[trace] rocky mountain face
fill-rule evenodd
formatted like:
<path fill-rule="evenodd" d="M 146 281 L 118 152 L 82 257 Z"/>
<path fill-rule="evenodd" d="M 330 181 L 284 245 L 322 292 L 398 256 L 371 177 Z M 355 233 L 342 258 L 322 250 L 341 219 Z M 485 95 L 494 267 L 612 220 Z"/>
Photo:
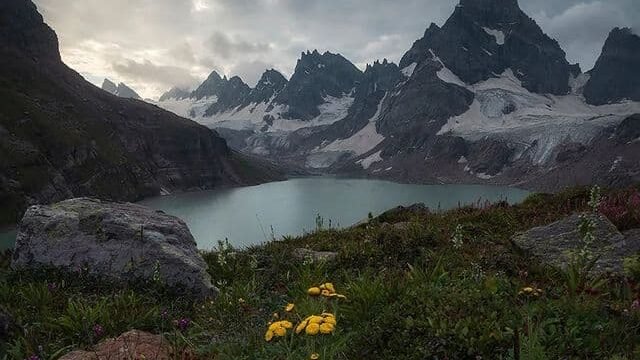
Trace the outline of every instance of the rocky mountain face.
<path fill-rule="evenodd" d="M 623 100 L 640 101 L 640 36 L 633 34 L 630 28 L 616 28 L 609 34 L 601 54 L 593 70 L 589 72 L 590 77 L 584 89 L 584 95 L 588 103 L 595 105 L 601 105 L 618 102 Z"/>
<path fill-rule="evenodd" d="M 266 71 L 261 77 L 256 86 L 244 100 L 243 105 L 248 107 L 252 104 L 258 104 L 262 103 L 267 104 L 271 102 L 288 84 L 288 80 L 279 72 L 273 69 Z"/>
<path fill-rule="evenodd" d="M 251 91 L 251 87 L 247 86 L 239 77 L 235 76 L 230 79 L 223 78 L 216 95 L 216 102 L 211 105 L 205 112 L 205 116 L 211 116 L 231 110 L 241 104 Z"/>
<path fill-rule="evenodd" d="M 49 203 L 71 197 L 88 196 L 119 200 L 134 200 L 170 191 L 255 183 L 277 177 L 277 173 L 264 170 L 269 166 L 249 161 L 230 150 L 217 133 L 203 126 L 143 102 L 115 97 L 86 82 L 81 76 L 64 65 L 60 58 L 56 34 L 45 24 L 32 1 L 7 0 L 0 2 L 0 185 L 0 223 L 17 222 L 26 206 L 37 203 Z"/>
<path fill-rule="evenodd" d="M 123 98 L 127 98 L 139 100 L 143 99 L 132 89 L 125 84 L 124 83 L 120 83 L 117 85 L 108 79 L 104 79 L 102 86 L 102 90 L 104 90 L 112 94 Z"/>
<path fill-rule="evenodd" d="M 320 115 L 319 106 L 324 103 L 327 96 L 339 98 L 351 92 L 362 76 L 362 72 L 350 62 L 340 55 L 327 52 L 321 54 L 316 50 L 302 54 L 294 73 L 285 89 L 278 96 L 273 102 L 289 106 L 283 116 L 287 119 L 293 119 L 310 120 Z"/>
<path fill-rule="evenodd" d="M 579 65 L 570 65 L 558 43 L 544 34 L 538 25 L 519 8 L 517 0 L 461 0 L 453 14 L 441 29 L 433 23 L 426 32 L 424 37 L 416 42 L 401 60 L 400 67 L 405 68 L 413 63 L 420 64 L 426 59 L 436 56 L 455 74 L 465 83 L 472 84 L 492 78 L 508 69 L 512 70 L 515 75 L 529 92 L 562 95 L 570 92 L 568 81 L 571 75 L 576 76 L 580 73 Z"/>
<path fill-rule="evenodd" d="M 622 141 L 620 128 L 634 128 L 634 113 L 640 113 L 640 102 L 637 98 L 638 37 L 625 29 L 613 31 L 596 66 L 590 73 L 584 74 L 578 65 L 570 64 L 557 41 L 548 37 L 535 22 L 520 9 L 517 0 L 462 0 L 442 27 L 432 24 L 404 55 L 398 66 L 386 61 L 373 63 L 361 74 L 341 56 L 314 51 L 303 54 L 291 79 L 269 104 L 241 107 L 209 117 L 192 114 L 196 120 L 222 132 L 234 148 L 323 172 L 379 177 L 406 182 L 507 184 L 547 190 L 573 184 L 633 182 L 640 180 L 636 139 Z M 194 101 L 190 106 L 197 110 L 203 105 Z"/>

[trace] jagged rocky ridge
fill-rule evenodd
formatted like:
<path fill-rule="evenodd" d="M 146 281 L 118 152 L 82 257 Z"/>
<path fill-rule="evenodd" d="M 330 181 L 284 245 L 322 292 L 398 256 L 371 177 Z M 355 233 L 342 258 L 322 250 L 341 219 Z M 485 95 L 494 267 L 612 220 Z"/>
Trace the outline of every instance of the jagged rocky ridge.
<path fill-rule="evenodd" d="M 593 69 L 589 73 L 590 78 L 584 89 L 584 95 L 588 103 L 595 105 L 600 105 L 617 102 L 624 100 L 640 101 L 640 36 L 633 34 L 630 28 L 614 28 L 605 43 L 602 53 Z"/>
<path fill-rule="evenodd" d="M 437 183 L 452 182 L 509 184 L 547 190 L 576 183 L 622 183 L 640 180 L 638 141 L 618 142 L 618 127 L 636 121 L 632 115 L 640 112 L 637 94 L 639 38 L 626 29 L 616 29 L 611 33 L 596 67 L 588 73 L 582 73 L 579 65 L 568 63 L 564 52 L 556 41 L 547 36 L 531 18 L 521 11 L 516 0 L 462 0 L 442 28 L 433 24 L 402 58 L 399 66 L 384 61 L 368 66 L 364 74 L 353 73 L 353 90 L 348 92 L 349 81 L 340 89 L 345 100 L 340 111 L 335 111 L 335 95 L 322 86 L 297 89 L 301 98 L 313 99 L 306 108 L 319 111 L 291 111 L 284 95 L 277 95 L 267 106 L 239 107 L 211 116 L 195 117 L 199 122 L 218 129 L 235 148 L 325 172 L 383 177 L 400 181 Z M 280 93 L 286 95 L 295 80 L 310 78 L 321 84 L 331 83 L 336 72 L 323 73 L 322 58 L 316 51 L 303 54 L 290 83 Z M 318 101 L 319 93 L 325 103 Z"/>
<path fill-rule="evenodd" d="M 104 90 L 114 95 L 124 98 L 129 98 L 139 100 L 143 99 L 132 89 L 125 84 L 124 83 L 120 83 L 117 85 L 113 82 L 108 79 L 104 79 L 102 86 L 102 90 Z"/>
<path fill-rule="evenodd" d="M 0 223 L 15 223 L 29 204 L 55 202 L 69 197 L 88 196 L 119 200 L 133 200 L 167 191 L 210 188 L 219 186 L 249 184 L 278 177 L 277 173 L 264 171 L 268 166 L 246 159 L 228 148 L 224 139 L 208 128 L 141 101 L 118 98 L 88 83 L 78 74 L 63 64 L 59 55 L 57 38 L 53 30 L 48 27 L 32 2 L 23 0 L 5 0 L 0 3 L 0 204 Z"/>

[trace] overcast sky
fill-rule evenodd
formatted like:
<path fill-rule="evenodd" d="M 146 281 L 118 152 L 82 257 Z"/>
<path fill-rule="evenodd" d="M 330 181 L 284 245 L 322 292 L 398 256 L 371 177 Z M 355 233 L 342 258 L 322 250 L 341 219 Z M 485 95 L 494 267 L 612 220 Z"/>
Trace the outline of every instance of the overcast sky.
<path fill-rule="evenodd" d="M 63 60 L 90 81 L 99 85 L 104 77 L 127 83 L 144 97 L 155 98 L 172 86 L 193 87 L 214 70 L 227 75 L 239 75 L 253 87 L 265 68 L 275 68 L 290 77 L 301 51 L 312 50 L 338 52 L 362 68 L 368 63 L 384 58 L 397 62 L 414 41 L 421 37 L 430 22 L 442 25 L 452 12 L 458 0 L 80 0 L 35 0 L 45 19 L 58 33 Z M 571 62 L 579 62 L 585 71 L 592 67 L 610 30 L 616 26 L 640 27 L 640 0 L 520 0 L 521 7 L 538 22 L 544 31 L 559 41 Z"/>

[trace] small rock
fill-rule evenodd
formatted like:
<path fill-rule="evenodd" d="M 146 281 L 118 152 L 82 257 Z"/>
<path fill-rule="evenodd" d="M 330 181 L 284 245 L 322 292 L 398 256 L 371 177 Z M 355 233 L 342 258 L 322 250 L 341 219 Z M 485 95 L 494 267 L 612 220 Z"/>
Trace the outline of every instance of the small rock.
<path fill-rule="evenodd" d="M 303 261 L 307 259 L 311 259 L 314 261 L 334 261 L 337 257 L 337 253 L 333 252 L 323 252 L 315 251 L 303 248 L 298 248 L 293 251 L 293 255 L 297 260 Z"/>
<path fill-rule="evenodd" d="M 583 248 L 584 242 L 578 228 L 581 221 L 579 213 L 546 226 L 534 228 L 516 236 L 512 240 L 513 244 L 525 252 L 539 258 L 544 262 L 553 266 L 565 269 L 569 262 L 569 255 Z M 594 233 L 595 240 L 588 249 L 595 255 L 599 257 L 593 270 L 594 273 L 604 273 L 623 274 L 623 262 L 625 258 L 640 251 L 640 230 L 627 232 L 623 235 L 617 229 L 606 217 L 590 215 L 596 224 Z"/>
<path fill-rule="evenodd" d="M 179 355 L 174 354 L 172 349 L 167 340 L 160 336 L 136 330 L 132 330 L 121 335 L 114 339 L 108 339 L 102 342 L 90 351 L 75 351 L 62 356 L 59 360 L 120 360 L 143 359 L 165 360 L 174 359 L 190 359 L 194 357 L 185 352 Z"/>
<path fill-rule="evenodd" d="M 212 284 L 207 271 L 207 265 L 198 251 L 195 240 L 184 222 L 177 218 L 139 205 L 127 203 L 115 203 L 85 198 L 67 200 L 50 206 L 39 205 L 30 207 L 25 214 L 19 227 L 12 264 L 13 269 L 35 269 L 45 267 L 54 267 L 73 272 L 84 268 L 91 275 L 111 280 L 129 282 L 139 280 L 151 280 L 159 275 L 159 280 L 168 286 L 186 290 L 198 297 L 216 296 L 217 290 Z"/>

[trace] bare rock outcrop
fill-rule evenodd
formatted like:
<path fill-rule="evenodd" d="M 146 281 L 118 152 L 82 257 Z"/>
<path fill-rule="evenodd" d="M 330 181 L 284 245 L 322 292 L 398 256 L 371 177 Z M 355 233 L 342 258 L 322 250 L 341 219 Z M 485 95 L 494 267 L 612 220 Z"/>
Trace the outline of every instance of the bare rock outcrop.
<path fill-rule="evenodd" d="M 514 237 L 512 241 L 516 247 L 550 265 L 560 268 L 566 268 L 570 260 L 570 254 L 583 248 L 585 243 L 579 230 L 580 214 L 575 214 L 569 217 L 546 226 L 536 227 Z M 607 273 L 621 274 L 623 270 L 623 262 L 626 257 L 634 255 L 640 252 L 640 232 L 636 230 L 622 233 L 604 216 L 589 215 L 595 224 L 595 229 L 593 233 L 595 240 L 588 246 L 588 250 L 598 258 L 593 270 L 597 273 Z"/>
<path fill-rule="evenodd" d="M 106 202 L 87 198 L 79 198 L 65 201 L 48 206 L 42 205 L 33 206 L 28 209 L 19 227 L 12 265 L 13 269 L 28 269 L 51 267 L 72 271 L 80 269 L 100 278 L 120 282 L 155 279 L 171 287 L 184 289 L 198 297 L 211 297 L 217 293 L 207 272 L 207 265 L 199 253 L 194 239 L 185 223 L 176 217 L 135 204 Z"/>

